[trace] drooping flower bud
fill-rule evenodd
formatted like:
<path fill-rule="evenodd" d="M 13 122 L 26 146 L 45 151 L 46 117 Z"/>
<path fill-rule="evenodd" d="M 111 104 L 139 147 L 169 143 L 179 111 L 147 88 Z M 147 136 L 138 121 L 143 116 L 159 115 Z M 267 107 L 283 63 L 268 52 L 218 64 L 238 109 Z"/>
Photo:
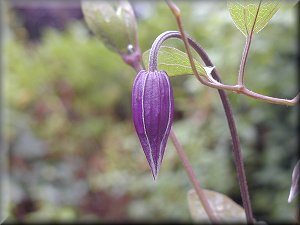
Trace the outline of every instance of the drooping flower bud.
<path fill-rule="evenodd" d="M 86 22 L 95 35 L 99 37 L 104 43 L 106 47 L 120 54 L 127 55 L 132 54 L 137 46 L 137 28 L 136 21 L 132 7 L 128 1 L 122 1 L 86 0 L 82 0 L 82 9 L 84 16 Z"/>
<path fill-rule="evenodd" d="M 142 70 L 137 75 L 134 82 L 132 92 L 132 109 L 134 125 L 141 144 L 152 172 L 154 179 L 157 177 L 163 157 L 165 150 L 167 141 L 173 121 L 174 102 L 173 91 L 168 75 L 163 71 L 148 71 Z"/>

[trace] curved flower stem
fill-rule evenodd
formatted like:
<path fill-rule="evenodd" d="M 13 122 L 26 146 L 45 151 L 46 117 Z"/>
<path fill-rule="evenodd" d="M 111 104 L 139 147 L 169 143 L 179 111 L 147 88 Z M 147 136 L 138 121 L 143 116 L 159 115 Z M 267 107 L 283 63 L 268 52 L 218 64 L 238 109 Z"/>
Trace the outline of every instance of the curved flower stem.
<path fill-rule="evenodd" d="M 230 131 L 232 139 L 233 147 L 233 154 L 235 161 L 236 167 L 239 183 L 243 205 L 245 209 L 246 216 L 247 222 L 252 224 L 254 221 L 249 193 L 248 188 L 246 176 L 244 168 L 244 165 L 242 157 L 240 145 L 236 127 L 233 115 L 228 98 L 224 90 L 218 89 L 219 93 L 223 106 L 226 116 Z M 169 6 L 176 18 L 177 23 L 180 31 L 181 37 L 184 42 L 187 53 L 194 73 L 198 74 L 193 60 L 189 46 L 188 40 L 183 29 L 183 26 L 181 21 L 180 12 L 177 6 L 171 1 L 167 1 Z M 195 41 L 193 47 L 199 54 L 204 62 L 208 66 L 214 66 L 206 53 L 203 48 L 201 48 Z M 212 74 L 214 79 L 215 79 L 219 82 L 221 82 L 220 78 L 215 69 Z M 197 78 L 201 76 L 198 75 Z"/>
<path fill-rule="evenodd" d="M 242 156 L 241 148 L 234 118 L 232 110 L 230 104 L 229 100 L 225 91 L 219 89 L 218 91 L 222 102 L 230 132 L 232 140 L 233 148 L 233 156 L 234 156 L 237 173 L 243 204 L 245 211 L 248 223 L 253 223 L 253 216 L 250 198 L 248 188 L 246 176 L 244 168 L 244 164 Z M 199 55 L 200 55 L 206 66 L 214 66 L 210 60 L 202 47 L 198 45 L 195 45 L 194 48 Z M 213 78 L 220 82 L 221 80 L 217 70 L 213 70 L 212 74 Z"/>
<path fill-rule="evenodd" d="M 150 50 L 149 57 L 149 70 L 151 71 L 155 71 L 153 70 L 157 69 L 158 51 L 162 43 L 168 38 L 165 37 L 169 37 L 171 31 L 167 31 L 158 36 L 155 41 L 154 41 Z M 194 74 L 199 81 L 203 84 L 210 87 L 214 88 L 227 90 L 231 91 L 240 92 L 240 86 L 238 85 L 234 86 L 226 85 L 219 83 L 214 83 L 210 82 L 199 75 L 196 69 L 195 65 L 192 67 Z M 178 31 L 172 31 L 176 33 Z M 194 71 L 195 69 L 195 73 Z"/>
<path fill-rule="evenodd" d="M 228 98 L 225 91 L 219 89 L 219 94 L 223 105 L 231 135 L 233 146 L 233 154 L 235 161 L 237 172 L 238 179 L 241 193 L 243 204 L 248 222 L 252 224 L 253 220 L 252 209 L 249 195 L 246 177 L 244 169 L 244 165 L 241 153 L 241 149 L 236 127 L 233 115 Z M 190 37 L 186 37 L 189 43 L 194 49 L 198 54 L 206 65 L 207 66 L 214 66 L 204 49 Z M 181 34 L 177 31 L 167 31 L 158 36 L 159 41 L 155 41 L 155 43 L 160 43 L 160 45 L 166 40 L 170 38 L 177 38 L 181 39 Z M 156 45 L 152 45 L 152 47 L 150 51 L 150 55 L 155 56 L 156 54 L 154 51 L 158 52 L 160 46 Z M 220 77 L 216 69 L 212 70 L 212 77 L 219 82 L 221 82 Z M 153 61 L 157 58 L 149 58 L 149 65 L 153 65 Z"/>
<path fill-rule="evenodd" d="M 230 104 L 229 100 L 225 91 L 219 89 L 218 91 L 221 99 L 227 120 L 231 135 L 233 146 L 233 153 L 235 160 L 236 168 L 238 176 L 239 186 L 240 184 L 241 195 L 247 218 L 248 223 L 253 223 L 253 216 L 250 198 L 248 188 L 246 176 L 244 166 L 241 150 L 239 139 L 233 114 Z M 194 42 L 193 46 L 197 53 L 199 54 L 206 66 L 214 66 L 213 64 L 204 50 L 201 46 Z M 221 82 L 220 76 L 216 68 L 212 73 L 213 78 L 220 82 Z"/>
<path fill-rule="evenodd" d="M 179 142 L 172 128 L 171 127 L 170 135 L 171 139 L 178 154 L 182 162 L 190 180 L 192 183 L 203 207 L 208 216 L 212 223 L 216 223 L 219 222 L 212 210 L 207 199 L 205 194 L 198 180 L 197 179 L 195 174 L 185 152 L 183 148 Z"/>

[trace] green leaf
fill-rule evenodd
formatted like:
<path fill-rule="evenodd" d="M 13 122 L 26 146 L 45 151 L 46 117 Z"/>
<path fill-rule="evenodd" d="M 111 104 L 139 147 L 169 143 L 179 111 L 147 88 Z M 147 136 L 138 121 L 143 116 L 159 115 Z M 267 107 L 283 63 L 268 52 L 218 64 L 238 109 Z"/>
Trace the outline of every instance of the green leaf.
<path fill-rule="evenodd" d="M 212 210 L 221 223 L 246 223 L 246 218 L 244 209 L 228 197 L 226 195 L 213 191 L 208 190 L 204 190 L 204 193 L 210 205 Z M 194 222 L 209 222 L 209 219 L 194 189 L 188 191 L 187 195 L 189 208 L 190 210 L 191 216 Z"/>
<path fill-rule="evenodd" d="M 274 0 L 270 1 L 264 0 L 259 1 L 257 0 L 243 0 L 245 1 L 237 0 L 228 0 L 228 8 L 231 16 L 236 26 L 246 37 L 253 33 L 257 33 L 265 27 L 270 20 L 279 9 L 281 4 L 278 0 Z"/>
<path fill-rule="evenodd" d="M 166 46 L 162 46 L 159 50 L 158 57 L 158 70 L 162 70 L 166 71 L 169 76 L 185 75 L 189 75 L 193 74 L 193 73 L 187 54 L 175 48 Z M 206 76 L 206 73 L 203 67 L 199 62 L 194 59 L 195 65 L 197 70 L 200 75 Z M 143 53 L 143 61 L 146 67 L 146 69 L 148 69 L 149 61 L 149 56 L 150 50 L 147 50 L 147 51 Z"/>

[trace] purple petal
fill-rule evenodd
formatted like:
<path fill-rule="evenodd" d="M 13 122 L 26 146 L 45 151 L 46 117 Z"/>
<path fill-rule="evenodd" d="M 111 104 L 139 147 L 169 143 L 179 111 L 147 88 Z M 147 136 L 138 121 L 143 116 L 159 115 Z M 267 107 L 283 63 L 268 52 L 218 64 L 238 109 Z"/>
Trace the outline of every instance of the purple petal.
<path fill-rule="evenodd" d="M 167 141 L 173 121 L 174 100 L 172 87 L 169 79 L 167 75 L 164 71 L 154 71 L 154 72 L 142 70 L 138 74 L 135 79 L 132 91 L 132 106 L 133 120 L 135 128 L 153 175 L 154 179 L 157 177 L 164 153 Z"/>

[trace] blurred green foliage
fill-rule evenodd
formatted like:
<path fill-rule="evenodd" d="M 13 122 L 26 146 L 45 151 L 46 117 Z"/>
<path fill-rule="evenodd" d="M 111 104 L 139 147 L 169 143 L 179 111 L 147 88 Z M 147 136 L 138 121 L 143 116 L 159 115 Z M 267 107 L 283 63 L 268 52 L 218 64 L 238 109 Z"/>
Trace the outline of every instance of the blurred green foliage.
<path fill-rule="evenodd" d="M 45 31 L 39 44 L 30 44 L 14 35 L 4 43 L 6 109 L 9 115 L 6 124 L 6 137 L 10 147 L 11 181 L 12 204 L 10 220 L 37 221 L 115 221 L 138 220 L 161 221 L 165 220 L 190 221 L 186 194 L 191 186 L 172 145 L 168 143 L 160 174 L 157 181 L 153 181 L 147 162 L 140 146 L 131 121 L 131 88 L 135 72 L 123 63 L 120 57 L 106 49 L 100 41 L 90 34 L 84 22 L 78 22 L 70 24 L 64 33 L 49 29 Z M 292 169 L 297 160 L 298 134 L 297 107 L 288 107 L 268 104 L 235 94 L 229 94 L 236 120 L 244 156 L 254 214 L 258 220 L 271 221 L 293 221 L 297 203 L 288 204 L 287 200 L 290 186 Z M 238 185 L 231 150 L 231 141 L 222 106 L 216 91 L 203 86 L 192 76 L 172 77 L 176 107 L 174 129 L 188 156 L 203 187 L 226 194 L 241 204 Z M 260 93 L 283 98 L 292 98 L 296 93 L 297 32 L 295 11 L 279 11 L 264 30 L 254 37 L 246 70 L 246 83 L 248 87 Z M 231 84 L 235 82 L 245 37 L 234 27 L 224 3 L 193 2 L 188 5 L 180 4 L 186 31 L 205 48 L 222 76 L 223 82 Z M 150 16 L 139 18 L 139 40 L 143 52 L 149 49 L 156 36 L 167 30 L 176 30 L 176 24 L 165 3 L 154 4 Z M 182 49 L 182 43 L 172 39 L 168 44 Z"/>

